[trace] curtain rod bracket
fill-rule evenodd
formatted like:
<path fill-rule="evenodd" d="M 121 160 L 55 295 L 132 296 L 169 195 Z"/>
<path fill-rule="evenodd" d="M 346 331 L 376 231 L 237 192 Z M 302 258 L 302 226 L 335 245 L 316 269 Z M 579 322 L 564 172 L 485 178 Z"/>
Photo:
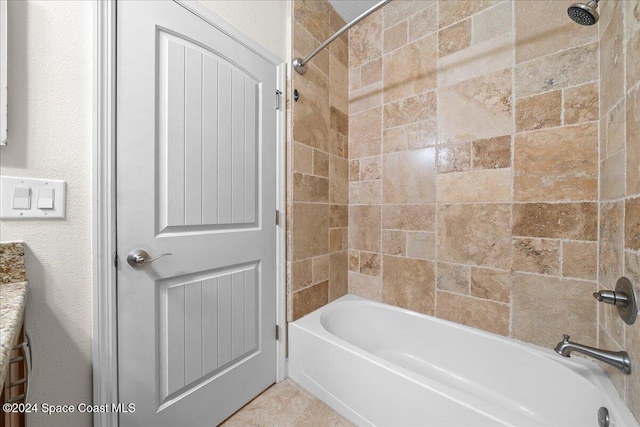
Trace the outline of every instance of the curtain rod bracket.
<path fill-rule="evenodd" d="M 307 67 L 302 58 L 294 58 L 292 61 L 292 65 L 296 72 L 297 71 L 299 74 L 304 75 L 307 71 Z"/>

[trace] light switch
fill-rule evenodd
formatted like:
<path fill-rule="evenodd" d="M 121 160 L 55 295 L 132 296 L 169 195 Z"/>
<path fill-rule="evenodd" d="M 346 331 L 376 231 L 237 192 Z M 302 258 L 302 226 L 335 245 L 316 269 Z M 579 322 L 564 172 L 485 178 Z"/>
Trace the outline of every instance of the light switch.
<path fill-rule="evenodd" d="M 31 206 L 31 188 L 22 186 L 13 186 L 12 204 L 12 208 L 19 210 L 29 210 Z"/>
<path fill-rule="evenodd" d="M 54 188 L 38 188 L 37 195 L 37 209 L 54 209 L 55 192 Z"/>

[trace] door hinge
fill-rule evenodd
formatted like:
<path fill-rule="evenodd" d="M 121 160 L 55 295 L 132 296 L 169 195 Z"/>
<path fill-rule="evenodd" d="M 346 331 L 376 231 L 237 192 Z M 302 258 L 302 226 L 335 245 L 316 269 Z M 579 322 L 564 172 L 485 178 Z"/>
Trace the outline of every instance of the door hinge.
<path fill-rule="evenodd" d="M 276 209 L 275 220 L 276 225 L 280 225 L 280 212 L 281 211 L 277 210 Z"/>
<path fill-rule="evenodd" d="M 114 252 L 113 260 L 113 264 L 114 268 L 118 269 L 118 256 L 117 251 L 115 254 Z"/>
<path fill-rule="evenodd" d="M 280 110 L 281 108 L 281 98 L 282 92 L 278 90 L 276 90 L 275 103 L 275 109 Z"/>
<path fill-rule="evenodd" d="M 279 325 L 275 325 L 275 336 L 277 341 L 281 340 L 280 339 L 280 329 Z"/>

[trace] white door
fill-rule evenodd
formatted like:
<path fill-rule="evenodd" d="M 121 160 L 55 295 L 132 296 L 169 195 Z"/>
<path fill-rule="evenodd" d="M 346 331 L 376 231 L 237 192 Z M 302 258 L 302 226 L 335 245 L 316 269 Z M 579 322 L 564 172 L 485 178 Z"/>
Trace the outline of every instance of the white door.
<path fill-rule="evenodd" d="M 276 67 L 173 1 L 121 1 L 117 9 L 117 137 L 118 331 L 119 389 L 120 403 L 135 403 L 135 412 L 120 414 L 120 426 L 214 426 L 276 381 L 276 265 L 276 116 L 273 103 L 276 91 Z M 172 254 L 134 268 L 127 261 L 127 255 L 134 250 L 147 251 L 149 259 L 167 253 Z"/>

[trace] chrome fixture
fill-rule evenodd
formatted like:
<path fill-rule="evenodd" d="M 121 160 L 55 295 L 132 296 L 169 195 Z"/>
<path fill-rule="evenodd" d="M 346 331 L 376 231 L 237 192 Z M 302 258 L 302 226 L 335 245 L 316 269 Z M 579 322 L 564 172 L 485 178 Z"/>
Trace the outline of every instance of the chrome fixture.
<path fill-rule="evenodd" d="M 573 350 L 594 358 L 622 370 L 627 375 L 631 373 L 631 362 L 628 353 L 624 351 L 616 352 L 600 349 L 576 343 L 569 342 L 570 336 L 566 334 L 563 334 L 563 339 L 554 349 L 558 354 L 564 357 L 569 357 Z"/>
<path fill-rule="evenodd" d="M 354 20 L 347 24 L 319 46 L 305 58 L 294 58 L 292 61 L 292 66 L 299 74 L 303 75 L 307 72 L 307 68 L 306 64 L 323 49 L 346 31 L 353 26 L 368 16 L 388 3 L 393 0 L 383 0 L 378 3 L 367 10 L 354 19 Z"/>
<path fill-rule="evenodd" d="M 146 251 L 142 250 L 133 250 L 128 254 L 127 259 L 128 264 L 132 267 L 139 269 L 144 267 L 160 258 L 167 256 L 172 255 L 172 253 L 168 253 L 162 254 L 151 259 L 150 256 Z"/>
<path fill-rule="evenodd" d="M 624 277 L 620 277 L 616 283 L 615 291 L 605 290 L 593 293 L 593 296 L 600 302 L 613 305 L 617 307 L 619 316 L 628 324 L 630 325 L 634 323 L 636 319 L 638 311 L 638 306 L 637 299 L 634 287 L 628 278 Z"/>
<path fill-rule="evenodd" d="M 577 23 L 584 26 L 588 26 L 593 25 L 598 22 L 599 16 L 597 9 L 599 0 L 589 0 L 586 4 L 582 3 L 576 3 L 570 6 L 567 11 L 570 18 Z"/>
<path fill-rule="evenodd" d="M 597 415 L 599 427 L 609 427 L 610 423 L 610 418 L 608 409 L 605 407 L 600 407 L 598 411 L 598 415 Z"/>

